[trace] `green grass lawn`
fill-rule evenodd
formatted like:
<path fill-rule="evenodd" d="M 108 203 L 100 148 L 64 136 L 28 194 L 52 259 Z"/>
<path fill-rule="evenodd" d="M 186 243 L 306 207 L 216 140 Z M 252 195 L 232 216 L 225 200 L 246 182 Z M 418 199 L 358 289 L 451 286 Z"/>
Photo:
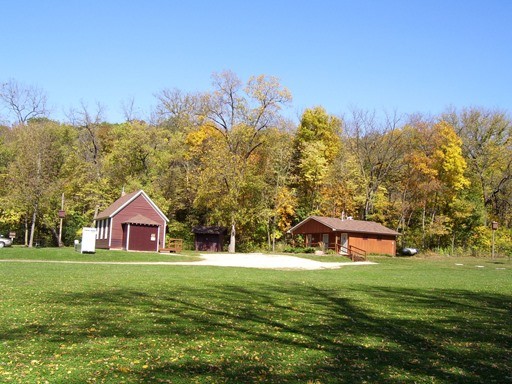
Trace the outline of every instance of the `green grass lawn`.
<path fill-rule="evenodd" d="M 0 251 L 0 259 L 29 260 L 73 261 L 88 262 L 159 262 L 195 261 L 199 260 L 199 252 L 188 251 L 182 254 L 169 253 L 141 252 L 111 251 L 101 249 L 97 249 L 95 253 L 83 253 L 77 252 L 72 248 L 38 248 L 28 249 L 24 247 L 16 246 L 15 247 L 2 249 Z"/>
<path fill-rule="evenodd" d="M 338 270 L 304 271 L 278 271 L 197 266 L 68 264 L 48 263 L 0 263 L 0 383 L 359 383 L 512 383 L 512 263 L 507 260 L 440 258 L 435 259 L 374 257 L 378 265 L 344 267 Z M 0 251 L 0 259 L 81 260 L 181 261 L 194 259 L 196 255 L 181 256 L 117 252 L 99 252 L 93 255 L 81 255 L 70 249 L 39 249 L 5 248 Z"/>

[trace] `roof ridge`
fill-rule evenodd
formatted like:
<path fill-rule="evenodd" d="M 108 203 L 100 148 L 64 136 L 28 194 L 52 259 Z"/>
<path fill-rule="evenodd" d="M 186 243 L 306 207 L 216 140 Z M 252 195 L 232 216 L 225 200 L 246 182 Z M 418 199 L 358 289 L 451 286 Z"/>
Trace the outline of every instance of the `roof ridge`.
<path fill-rule="evenodd" d="M 129 204 L 140 195 L 143 195 L 144 199 L 153 207 L 164 220 L 168 222 L 169 220 L 156 204 L 153 201 L 142 189 L 140 189 L 120 197 L 104 210 L 95 217 L 95 219 L 100 219 L 109 218 L 114 216 L 121 210 Z"/>

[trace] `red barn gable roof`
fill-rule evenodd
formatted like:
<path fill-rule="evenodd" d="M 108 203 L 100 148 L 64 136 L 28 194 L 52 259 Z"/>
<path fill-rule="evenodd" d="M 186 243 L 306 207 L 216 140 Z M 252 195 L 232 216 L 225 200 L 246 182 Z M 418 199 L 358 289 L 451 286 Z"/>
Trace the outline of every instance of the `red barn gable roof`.
<path fill-rule="evenodd" d="M 328 227 L 333 231 L 339 231 L 344 232 L 376 234 L 387 235 L 399 235 L 401 234 L 378 223 L 370 221 L 354 220 L 350 219 L 342 220 L 338 218 L 315 216 L 311 216 L 291 228 L 288 232 L 292 233 L 307 222 L 313 220 L 318 222 Z"/>
<path fill-rule="evenodd" d="M 129 194 L 124 195 L 113 203 L 103 211 L 99 213 L 96 217 L 96 219 L 100 219 L 109 218 L 115 215 L 120 209 L 124 207 L 135 198 L 136 198 L 141 191 L 136 191 Z"/>
<path fill-rule="evenodd" d="M 139 196 L 142 195 L 159 215 L 168 223 L 169 220 L 164 214 L 142 189 L 123 196 L 110 205 L 110 206 L 96 216 L 96 220 L 109 218 L 113 217 L 124 208 L 128 205 Z"/>

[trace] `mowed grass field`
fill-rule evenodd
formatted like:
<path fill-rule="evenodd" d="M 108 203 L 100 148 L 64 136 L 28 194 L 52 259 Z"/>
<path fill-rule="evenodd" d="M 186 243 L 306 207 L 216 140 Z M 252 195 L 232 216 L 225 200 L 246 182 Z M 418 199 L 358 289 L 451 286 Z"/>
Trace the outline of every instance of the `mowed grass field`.
<path fill-rule="evenodd" d="M 305 271 L 283 271 L 196 266 L 72 264 L 56 263 L 0 262 L 0 383 L 383 383 L 512 383 L 512 264 L 508 259 L 412 258 L 373 257 L 377 265 L 343 267 L 337 270 Z M 98 252 L 93 255 L 81 255 L 70 249 L 39 249 L 5 248 L 0 251 L 0 259 L 103 261 L 180 261 L 197 259 L 194 255 L 180 256 L 117 252 Z"/>

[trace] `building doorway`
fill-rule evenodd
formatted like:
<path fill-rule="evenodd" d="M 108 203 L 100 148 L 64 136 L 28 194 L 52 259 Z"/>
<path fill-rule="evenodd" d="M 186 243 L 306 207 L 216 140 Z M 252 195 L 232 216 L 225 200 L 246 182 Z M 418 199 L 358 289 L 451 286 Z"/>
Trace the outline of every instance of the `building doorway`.
<path fill-rule="evenodd" d="M 348 253 L 348 234 L 346 233 L 341 233 L 340 236 L 340 248 L 339 253 L 345 255 L 349 254 Z"/>

